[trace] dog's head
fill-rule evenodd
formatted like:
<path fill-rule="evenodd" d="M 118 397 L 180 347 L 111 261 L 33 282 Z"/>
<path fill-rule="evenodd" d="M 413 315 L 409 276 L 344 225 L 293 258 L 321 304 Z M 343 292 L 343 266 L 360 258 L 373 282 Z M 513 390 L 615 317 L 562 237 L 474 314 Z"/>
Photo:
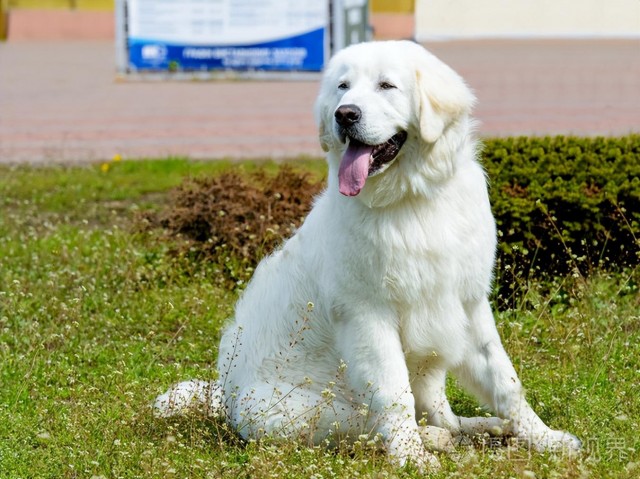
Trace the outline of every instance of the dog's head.
<path fill-rule="evenodd" d="M 337 176 L 339 192 L 347 196 L 358 196 L 366 203 L 372 206 L 388 204 L 402 197 L 407 192 L 425 189 L 424 182 L 450 173 L 452 159 L 444 151 L 438 153 L 436 146 L 453 126 L 466 119 L 476 99 L 458 74 L 419 45 L 408 41 L 358 43 L 338 52 L 329 63 L 323 77 L 315 109 L 323 149 L 328 152 L 331 176 Z M 335 181 L 330 180 L 330 187 L 335 186 Z M 445 143 L 451 143 L 452 138 L 448 138 Z"/>

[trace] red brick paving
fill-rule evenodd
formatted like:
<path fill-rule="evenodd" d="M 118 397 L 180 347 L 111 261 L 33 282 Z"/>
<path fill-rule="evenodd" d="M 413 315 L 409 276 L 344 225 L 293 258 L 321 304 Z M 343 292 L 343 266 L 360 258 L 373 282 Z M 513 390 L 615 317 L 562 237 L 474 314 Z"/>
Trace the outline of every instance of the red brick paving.
<path fill-rule="evenodd" d="M 126 158 L 157 157 L 182 155 L 194 158 L 251 157 L 287 158 L 301 155 L 321 155 L 311 108 L 319 85 L 315 81 L 229 82 L 117 82 L 114 73 L 114 48 L 110 41 L 88 42 L 13 42 L 0 44 L 0 162 L 83 162 L 107 159 L 117 153 Z M 537 134 L 617 135 L 640 131 L 640 40 L 580 41 L 490 41 L 433 43 L 429 48 L 463 75 L 479 97 L 476 116 L 481 122 L 479 130 L 483 136 Z"/>
<path fill-rule="evenodd" d="M 115 23 L 115 17 L 113 13 L 108 11 L 88 10 L 40 9 L 26 8 L 28 9 L 11 8 L 8 13 L 8 32 L 10 41 L 33 40 L 110 40 L 114 39 Z"/>

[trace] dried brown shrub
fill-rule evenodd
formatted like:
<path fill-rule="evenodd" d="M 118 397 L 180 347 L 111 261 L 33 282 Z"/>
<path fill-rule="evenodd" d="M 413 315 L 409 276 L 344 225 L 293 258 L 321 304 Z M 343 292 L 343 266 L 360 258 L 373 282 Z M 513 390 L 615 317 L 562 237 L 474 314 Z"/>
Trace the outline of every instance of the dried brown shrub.
<path fill-rule="evenodd" d="M 274 177 L 262 170 L 249 174 L 229 171 L 215 177 L 191 178 L 172 191 L 169 205 L 154 218 L 146 218 L 154 225 L 163 227 L 171 236 L 179 236 L 186 240 L 180 252 L 188 252 L 197 258 L 216 263 L 221 266 L 223 275 L 234 284 L 246 280 L 260 259 L 271 252 L 298 228 L 311 208 L 313 199 L 323 188 L 323 182 L 312 179 L 311 175 L 298 172 L 289 166 L 282 166 Z"/>

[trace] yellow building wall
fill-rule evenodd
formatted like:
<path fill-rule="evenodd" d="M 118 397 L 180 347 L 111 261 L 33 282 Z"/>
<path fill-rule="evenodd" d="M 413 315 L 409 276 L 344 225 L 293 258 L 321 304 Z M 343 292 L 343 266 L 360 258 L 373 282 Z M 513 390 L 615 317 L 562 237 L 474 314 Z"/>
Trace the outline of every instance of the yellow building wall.
<path fill-rule="evenodd" d="M 415 8 L 415 0 L 370 0 L 369 2 L 372 13 L 413 13 Z"/>
<path fill-rule="evenodd" d="M 3 0 L 0 0 L 0 40 L 5 40 L 6 38 L 6 21 L 7 21 L 5 9 L 5 5 Z"/>

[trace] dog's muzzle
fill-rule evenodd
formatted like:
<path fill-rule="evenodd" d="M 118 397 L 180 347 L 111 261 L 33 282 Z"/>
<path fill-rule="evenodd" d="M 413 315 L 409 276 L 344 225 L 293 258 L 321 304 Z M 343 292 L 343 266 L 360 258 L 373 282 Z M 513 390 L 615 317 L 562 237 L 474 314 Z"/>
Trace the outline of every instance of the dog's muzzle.
<path fill-rule="evenodd" d="M 346 196 L 356 196 L 363 188 L 367 178 L 376 174 L 395 159 L 407 138 L 407 131 L 400 131 L 383 143 L 375 145 L 368 144 L 358 133 L 358 127 L 363 115 L 361 110 L 357 105 L 347 104 L 337 108 L 334 114 L 335 120 L 338 126 L 338 132 L 342 141 L 348 143 L 339 167 L 339 191 Z"/>

